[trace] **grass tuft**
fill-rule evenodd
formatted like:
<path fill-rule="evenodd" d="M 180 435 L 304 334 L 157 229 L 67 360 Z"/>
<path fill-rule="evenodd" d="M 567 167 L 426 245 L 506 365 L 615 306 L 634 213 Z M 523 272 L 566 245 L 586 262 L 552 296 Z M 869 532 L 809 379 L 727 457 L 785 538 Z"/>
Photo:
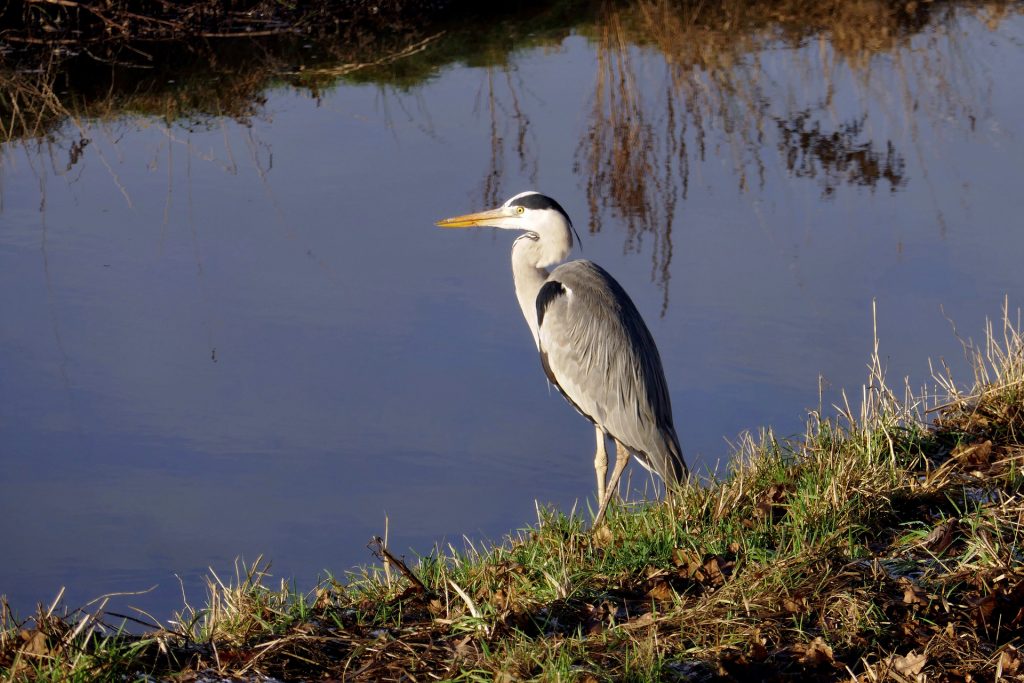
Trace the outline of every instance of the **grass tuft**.
<path fill-rule="evenodd" d="M 1024 668 L 1019 650 L 1024 634 L 1024 573 L 1021 544 L 1024 527 L 1024 336 L 1006 308 L 1000 330 L 989 325 L 982 346 L 964 345 L 975 362 L 974 387 L 960 391 L 945 372 L 936 374 L 944 399 L 898 395 L 886 384 L 876 345 L 867 382 L 854 409 L 848 400 L 830 417 L 812 413 L 802 439 L 780 440 L 769 430 L 741 438 L 728 473 L 705 484 L 687 483 L 667 502 L 614 503 L 601 527 L 591 530 L 582 516 L 538 507 L 537 521 L 494 547 L 438 550 L 408 568 L 376 538 L 382 569 L 367 568 L 340 581 L 328 576 L 309 593 L 270 578 L 267 563 L 239 564 L 229 581 L 211 573 L 203 608 L 187 605 L 166 625 L 136 636 L 105 622 L 104 603 L 58 617 L 56 603 L 21 622 L 0 608 L 0 678 L 13 681 L 104 680 L 150 677 L 190 680 L 209 674 L 238 677 L 392 679 L 636 681 L 657 680 L 773 680 L 800 677 L 832 681 L 1021 680 Z"/>

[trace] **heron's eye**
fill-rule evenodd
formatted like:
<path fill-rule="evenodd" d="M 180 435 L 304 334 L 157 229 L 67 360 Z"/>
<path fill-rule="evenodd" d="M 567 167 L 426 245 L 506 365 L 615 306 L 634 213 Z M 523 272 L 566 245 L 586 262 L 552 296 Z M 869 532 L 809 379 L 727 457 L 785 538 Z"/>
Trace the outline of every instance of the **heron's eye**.
<path fill-rule="evenodd" d="M 525 208 L 521 206 L 517 207 L 517 212 L 518 214 L 522 214 L 525 212 Z"/>

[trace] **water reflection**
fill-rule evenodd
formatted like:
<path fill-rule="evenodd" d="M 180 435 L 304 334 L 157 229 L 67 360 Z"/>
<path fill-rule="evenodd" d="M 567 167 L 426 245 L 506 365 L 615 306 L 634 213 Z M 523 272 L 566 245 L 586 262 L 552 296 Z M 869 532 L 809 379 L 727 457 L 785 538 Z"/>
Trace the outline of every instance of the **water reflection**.
<path fill-rule="evenodd" d="M 1020 6 L 923 4 L 912 11 L 864 2 L 811 7 L 673 4 L 652 1 L 567 18 L 551 15 L 480 30 L 486 46 L 453 28 L 408 37 L 375 55 L 332 54 L 327 46 L 213 50 L 148 71 L 66 65 L 69 71 L 3 72 L 0 120 L 9 139 L 0 156 L 0 440 L 0 532 L 14 561 L 0 565 L 0 588 L 25 608 L 66 582 L 78 591 L 71 601 L 160 583 L 159 613 L 178 605 L 177 571 L 191 587 L 207 565 L 230 567 L 235 556 L 266 554 L 281 574 L 307 581 L 318 571 L 368 561 L 364 543 L 390 518 L 394 547 L 428 552 L 434 541 L 497 535 L 531 518 L 534 498 L 567 509 L 592 490 L 590 430 L 548 390 L 509 287 L 508 246 L 498 234 L 449 238 L 430 227 L 435 217 L 489 205 L 530 186 L 556 196 L 589 234 L 583 255 L 607 266 L 631 294 L 658 339 L 684 448 L 698 470 L 728 456 L 723 440 L 746 428 L 773 424 L 781 435 L 798 431 L 805 407 L 818 407 L 818 372 L 836 389 L 858 387 L 870 346 L 870 299 L 879 298 L 879 329 L 896 376 L 926 377 L 923 357 L 960 355 L 936 304 L 969 331 L 1021 287 L 1020 198 L 1011 185 L 1020 161 L 1020 89 L 1000 88 L 1020 70 Z"/>
<path fill-rule="evenodd" d="M 811 113 L 803 110 L 788 120 L 776 120 L 780 134 L 779 149 L 789 173 L 798 178 L 817 179 L 825 197 L 831 196 L 841 184 L 857 185 L 874 189 L 882 180 L 886 181 L 890 191 L 896 191 L 906 184 L 905 172 L 906 162 L 902 155 L 896 153 L 892 140 L 885 141 L 885 153 L 876 150 L 872 141 L 862 141 L 864 118 L 840 125 L 832 133 L 822 132 L 820 121 L 810 121 Z"/>
<path fill-rule="evenodd" d="M 575 171 L 586 179 L 590 232 L 598 232 L 607 220 L 626 227 L 625 250 L 638 250 L 646 235 L 651 242 L 652 279 L 663 291 L 662 315 L 667 311 L 673 249 L 672 230 L 680 200 L 686 200 L 694 167 L 708 162 L 708 137 L 718 135 L 727 143 L 710 151 L 713 157 L 730 159 L 739 188 L 747 191 L 752 180 L 763 191 L 773 121 L 778 131 L 774 145 L 790 176 L 817 180 L 827 198 L 842 184 L 875 188 L 881 180 L 894 192 L 907 184 L 905 153 L 893 139 L 873 140 L 870 132 L 878 119 L 908 118 L 933 117 L 974 127 L 975 109 L 985 101 L 976 84 L 983 80 L 957 45 L 965 15 L 983 15 L 992 27 L 1010 12 L 1005 3 L 965 9 L 946 4 L 912 3 L 899 7 L 873 0 L 808 4 L 803 2 L 680 4 L 664 0 L 643 0 L 623 9 L 610 9 L 589 31 L 597 52 L 597 72 L 589 127 L 579 144 Z M 778 75 L 767 71 L 770 54 L 761 52 L 780 43 L 798 47 L 811 37 L 818 42 L 818 60 L 805 62 L 803 77 L 780 93 Z M 856 108 L 844 123 L 822 123 L 837 116 L 836 84 L 847 81 L 875 87 L 888 76 L 902 99 L 847 101 L 841 109 Z M 881 55 L 892 55 L 897 67 L 883 77 L 871 70 Z M 928 27 L 925 49 L 910 49 L 912 40 Z M 963 89 L 982 96 L 972 106 Z M 961 87 L 952 86 L 951 73 L 962 79 Z M 934 55 L 950 55 L 949 62 Z"/>
<path fill-rule="evenodd" d="M 508 68 L 502 68 L 499 75 L 494 67 L 486 67 L 486 94 L 482 91 L 477 99 L 477 110 L 479 110 L 481 98 L 485 100 L 490 129 L 490 162 L 481 184 L 481 206 L 496 206 L 508 196 L 509 190 L 503 186 L 506 161 L 506 147 L 511 148 L 517 163 L 519 174 L 528 178 L 532 186 L 536 184 L 538 174 L 537 155 L 533 148 L 534 141 L 530 131 L 530 119 L 523 110 L 517 90 L 522 90 L 523 84 L 515 82 L 515 72 Z"/>

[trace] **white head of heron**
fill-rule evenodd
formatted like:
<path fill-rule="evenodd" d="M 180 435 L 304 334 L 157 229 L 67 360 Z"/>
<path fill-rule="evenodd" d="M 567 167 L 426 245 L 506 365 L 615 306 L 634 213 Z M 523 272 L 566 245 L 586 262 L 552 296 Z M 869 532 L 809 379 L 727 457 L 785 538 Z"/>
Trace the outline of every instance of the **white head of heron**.
<path fill-rule="evenodd" d="M 437 222 L 438 226 L 446 228 L 490 227 L 523 231 L 527 233 L 535 244 L 530 246 L 534 256 L 532 264 L 542 268 L 563 261 L 573 246 L 573 237 L 575 230 L 567 213 L 556 201 L 535 191 L 526 191 L 513 196 L 497 208 L 449 218 Z"/>

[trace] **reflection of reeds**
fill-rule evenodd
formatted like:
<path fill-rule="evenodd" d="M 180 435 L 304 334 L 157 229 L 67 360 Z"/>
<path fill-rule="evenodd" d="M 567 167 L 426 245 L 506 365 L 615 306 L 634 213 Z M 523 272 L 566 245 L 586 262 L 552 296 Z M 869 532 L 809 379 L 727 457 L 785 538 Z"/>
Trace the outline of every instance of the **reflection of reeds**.
<path fill-rule="evenodd" d="M 789 173 L 797 177 L 818 179 L 824 195 L 829 196 L 842 184 L 858 185 L 875 189 L 881 180 L 887 181 L 892 192 L 906 184 L 904 160 L 895 150 L 891 141 L 887 142 L 885 153 L 876 151 L 871 143 L 860 141 L 863 119 L 840 125 L 831 133 L 822 132 L 820 122 L 809 122 L 809 112 L 803 110 L 787 120 L 776 120 L 779 131 L 779 147 Z"/>
<path fill-rule="evenodd" d="M 495 83 L 495 68 L 487 67 L 486 72 L 486 104 L 489 117 L 490 151 L 489 164 L 481 185 L 482 206 L 496 206 L 504 196 L 503 183 L 505 168 L 505 151 L 510 137 L 506 124 L 511 121 L 515 128 L 513 137 L 515 156 L 519 163 L 519 171 L 530 178 L 531 183 L 535 183 L 537 171 L 537 160 L 529 144 L 530 139 L 529 132 L 530 121 L 521 108 L 519 95 L 510 70 L 503 69 L 507 101 L 500 91 L 500 84 Z"/>
<path fill-rule="evenodd" d="M 590 127 L 578 150 L 577 171 L 583 166 L 587 175 L 587 198 L 590 211 L 589 230 L 597 233 L 601 228 L 602 217 L 609 209 L 624 219 L 627 232 L 626 249 L 636 249 L 647 233 L 655 237 L 654 276 L 667 294 L 671 248 L 670 236 L 680 184 L 676 179 L 680 159 L 686 160 L 684 137 L 677 136 L 674 109 L 671 105 L 667 111 L 667 128 L 670 134 L 660 139 L 648 116 L 650 112 L 633 72 L 631 45 L 618 15 L 612 12 L 602 24 L 596 43 L 598 68 Z"/>
<path fill-rule="evenodd" d="M 716 136 L 714 155 L 730 157 L 740 190 L 764 184 L 767 156 L 777 147 L 780 165 L 792 176 L 818 179 L 827 198 L 843 183 L 873 188 L 883 181 L 894 191 L 907 183 L 904 153 L 890 140 L 875 141 L 864 137 L 865 112 L 844 113 L 846 123 L 835 124 L 834 95 L 835 72 L 844 67 L 868 88 L 872 59 L 879 54 L 894 54 L 894 77 L 903 89 L 912 122 L 928 116 L 972 121 L 975 103 L 950 83 L 954 77 L 970 90 L 970 75 L 960 77 L 965 64 L 951 64 L 928 54 L 957 52 L 952 30 L 930 35 L 929 40 L 950 40 L 952 49 L 944 50 L 932 44 L 922 57 L 907 47 L 928 26 L 953 23 L 961 12 L 978 12 L 991 27 L 1005 17 L 1010 3 L 998 2 L 978 8 L 952 3 L 897 3 L 886 0 L 768 0 L 760 2 L 733 0 L 710 4 L 689 0 L 636 0 L 630 4 L 609 6 L 586 31 L 597 52 L 597 72 L 589 125 L 578 146 L 576 170 L 584 176 L 592 231 L 599 231 L 609 214 L 625 225 L 627 250 L 636 248 L 646 234 L 653 237 L 653 279 L 667 292 L 672 246 L 670 233 L 675 215 L 690 189 L 690 168 L 705 159 L 711 134 Z M 812 108 L 777 111 L 793 105 L 771 97 L 760 63 L 762 50 L 771 46 L 801 47 L 816 37 L 821 64 L 803 77 Z M 911 81 L 920 89 L 925 80 L 940 84 L 922 96 L 930 102 L 929 112 L 917 112 L 918 99 L 909 92 Z M 636 75 L 642 67 L 645 73 L 662 70 L 667 86 L 643 86 Z"/>

